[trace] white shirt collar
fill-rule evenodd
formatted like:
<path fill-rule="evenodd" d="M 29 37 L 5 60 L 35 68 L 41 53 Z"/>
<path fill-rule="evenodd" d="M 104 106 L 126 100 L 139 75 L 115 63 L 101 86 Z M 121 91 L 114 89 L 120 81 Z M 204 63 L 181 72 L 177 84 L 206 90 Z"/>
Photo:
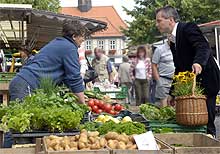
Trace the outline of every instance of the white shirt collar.
<path fill-rule="evenodd" d="M 172 33 L 173 36 L 176 37 L 177 28 L 178 24 L 178 22 L 177 22 L 174 27 Z"/>

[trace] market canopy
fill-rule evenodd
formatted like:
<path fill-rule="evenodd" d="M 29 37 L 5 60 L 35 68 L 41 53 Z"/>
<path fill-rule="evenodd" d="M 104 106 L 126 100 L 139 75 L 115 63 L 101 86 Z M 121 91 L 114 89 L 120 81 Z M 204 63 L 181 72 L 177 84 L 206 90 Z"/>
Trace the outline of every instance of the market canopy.
<path fill-rule="evenodd" d="M 76 20 L 80 21 L 81 24 L 85 26 L 89 29 L 91 33 L 105 29 L 107 25 L 106 23 L 101 21 L 74 16 L 67 15 L 61 14 L 29 8 L 18 8 L 4 7 L 0 7 L 0 48 L 16 48 L 24 44 L 26 45 L 29 44 L 36 49 L 39 49 L 48 42 L 58 36 L 62 36 L 62 25 L 63 21 L 67 19 Z"/>

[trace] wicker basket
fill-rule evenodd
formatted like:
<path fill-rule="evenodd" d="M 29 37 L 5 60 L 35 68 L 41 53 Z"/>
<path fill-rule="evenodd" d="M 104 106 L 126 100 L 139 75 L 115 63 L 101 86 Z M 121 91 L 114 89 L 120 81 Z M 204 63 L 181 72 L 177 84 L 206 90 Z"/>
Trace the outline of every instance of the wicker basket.
<path fill-rule="evenodd" d="M 177 97 L 176 100 L 176 119 L 177 123 L 182 125 L 193 126 L 206 125 L 208 122 L 208 115 L 206 103 L 206 97 L 204 96 L 195 96 L 194 94 L 196 83 L 196 78 L 195 76 L 192 91 L 193 95 L 191 96 L 187 96 Z"/>

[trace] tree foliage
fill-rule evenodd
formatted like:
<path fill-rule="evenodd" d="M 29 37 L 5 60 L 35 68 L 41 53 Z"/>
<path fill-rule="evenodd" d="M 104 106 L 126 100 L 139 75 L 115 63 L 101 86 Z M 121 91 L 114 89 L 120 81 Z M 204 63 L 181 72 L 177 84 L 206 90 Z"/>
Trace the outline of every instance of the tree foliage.
<path fill-rule="evenodd" d="M 0 3 L 16 4 L 31 4 L 33 8 L 35 8 L 41 10 L 45 10 L 54 12 L 58 12 L 60 7 L 60 1 L 58 0 L 0 0 Z"/>
<path fill-rule="evenodd" d="M 133 16 L 134 20 L 130 22 L 128 22 L 129 26 L 128 29 L 123 29 L 124 34 L 129 38 L 130 44 L 131 45 L 136 45 L 146 43 L 151 43 L 157 40 L 158 40 L 156 36 L 160 35 L 155 25 L 155 11 L 156 9 L 166 5 L 170 5 L 176 8 L 179 13 L 181 20 L 181 21 L 188 22 L 188 21 L 195 22 L 198 24 L 207 22 L 220 19 L 220 1 L 218 0 L 135 0 L 136 4 L 136 5 L 133 10 L 129 10 L 125 8 L 124 9 L 127 13 L 127 14 Z"/>

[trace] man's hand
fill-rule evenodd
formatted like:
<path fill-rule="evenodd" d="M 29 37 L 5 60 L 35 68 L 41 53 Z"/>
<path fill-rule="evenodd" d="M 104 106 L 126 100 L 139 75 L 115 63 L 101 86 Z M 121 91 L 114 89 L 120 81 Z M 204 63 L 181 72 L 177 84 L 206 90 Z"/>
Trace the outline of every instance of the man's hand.
<path fill-rule="evenodd" d="M 84 92 L 79 92 L 81 93 L 75 93 L 75 94 L 79 99 L 79 103 L 84 104 L 85 104 L 85 101 Z"/>
<path fill-rule="evenodd" d="M 175 101 L 174 97 L 173 97 L 169 95 L 167 99 L 167 104 L 170 106 L 175 106 Z"/>
<path fill-rule="evenodd" d="M 194 63 L 192 67 L 192 70 L 196 75 L 201 74 L 202 70 L 202 68 L 200 64 L 196 63 Z"/>

